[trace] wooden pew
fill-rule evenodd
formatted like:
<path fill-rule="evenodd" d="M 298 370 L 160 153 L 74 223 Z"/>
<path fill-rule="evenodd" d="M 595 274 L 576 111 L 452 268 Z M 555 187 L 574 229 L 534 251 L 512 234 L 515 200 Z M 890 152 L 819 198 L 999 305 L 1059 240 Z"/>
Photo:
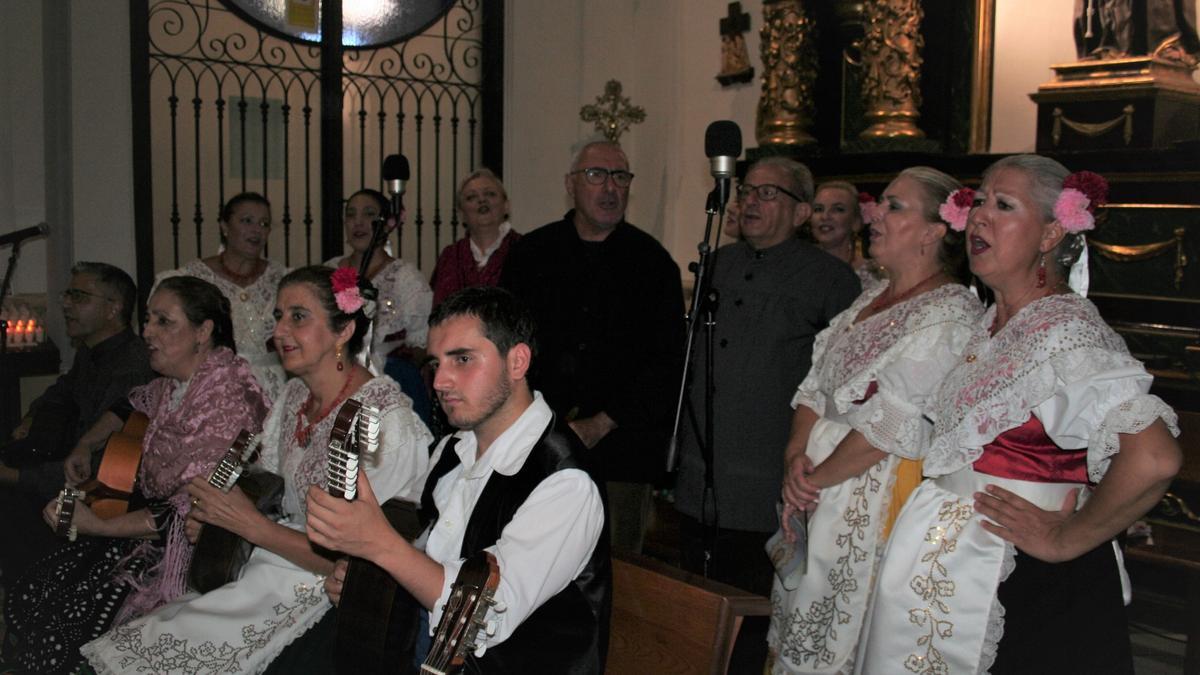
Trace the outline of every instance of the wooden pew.
<path fill-rule="evenodd" d="M 697 576 L 646 557 L 621 554 L 613 554 L 613 605 L 610 642 L 606 672 L 618 675 L 645 673 L 664 675 L 704 673 L 718 675 L 725 673 L 743 617 L 769 615 L 770 604 L 767 598 Z"/>
<path fill-rule="evenodd" d="M 1152 546 L 1143 540 L 1129 545 L 1125 552 L 1126 559 L 1135 567 L 1139 565 L 1152 569 L 1156 568 L 1181 574 L 1187 580 L 1180 594 L 1186 605 L 1184 630 L 1187 636 L 1184 672 L 1200 674 L 1200 530 L 1154 521 L 1152 525 Z M 1200 495 L 1200 412 L 1178 411 L 1181 436 L 1179 441 L 1184 453 L 1184 463 L 1171 491 L 1184 496 Z M 1194 498 L 1187 501 L 1193 510 L 1200 506 Z M 1137 599 L 1136 584 L 1138 578 L 1134 575 L 1136 603 Z"/>

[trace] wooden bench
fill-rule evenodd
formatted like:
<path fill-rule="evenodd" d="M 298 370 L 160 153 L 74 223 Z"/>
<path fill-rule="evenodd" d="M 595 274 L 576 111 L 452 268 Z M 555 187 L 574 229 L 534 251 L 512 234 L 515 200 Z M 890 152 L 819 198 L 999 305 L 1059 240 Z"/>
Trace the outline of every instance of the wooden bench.
<path fill-rule="evenodd" d="M 651 673 L 662 675 L 706 673 L 716 675 L 725 673 L 743 617 L 769 615 L 770 604 L 767 598 L 698 576 L 645 557 L 613 554 L 613 605 L 607 667 L 606 672 L 616 675 Z"/>
<path fill-rule="evenodd" d="M 1181 594 L 1186 604 L 1185 630 L 1187 637 L 1184 672 L 1200 674 L 1200 531 L 1156 522 L 1152 524 L 1152 546 L 1143 541 L 1129 545 L 1125 551 L 1126 559 L 1135 564 L 1181 572 L 1186 577 L 1186 587 Z M 1179 441 L 1184 451 L 1184 464 L 1172 488 L 1181 492 L 1200 493 L 1197 489 L 1200 485 L 1200 413 L 1179 411 L 1180 434 Z M 1191 503 L 1193 509 L 1198 505 Z"/>

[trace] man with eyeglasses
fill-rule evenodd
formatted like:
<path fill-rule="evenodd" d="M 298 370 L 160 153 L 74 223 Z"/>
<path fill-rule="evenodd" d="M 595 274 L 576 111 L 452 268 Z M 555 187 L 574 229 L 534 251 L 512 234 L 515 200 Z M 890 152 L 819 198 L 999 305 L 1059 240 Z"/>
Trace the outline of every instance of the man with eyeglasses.
<path fill-rule="evenodd" d="M 66 331 L 76 349 L 72 367 L 33 402 L 21 422 L 0 449 L 0 514 L 0 540 L 12 545 L 0 546 L 0 579 L 6 586 L 57 543 L 53 534 L 42 521 L 41 510 L 64 485 L 63 460 L 83 434 L 106 411 L 126 397 L 130 389 L 153 379 L 145 343 L 130 328 L 136 297 L 136 287 L 127 273 L 107 263 L 81 262 L 72 267 L 72 277 L 66 290 L 60 296 Z"/>
<path fill-rule="evenodd" d="M 773 568 L 764 550 L 765 542 L 778 527 L 775 505 L 782 485 L 783 454 L 792 420 L 791 398 L 810 368 L 814 337 L 861 292 L 858 279 L 847 264 L 796 237 L 796 229 L 812 214 L 813 179 L 808 167 L 789 159 L 774 156 L 755 163 L 737 189 L 741 241 L 721 247 L 716 255 L 712 282 L 720 297 L 715 313 L 713 376 L 715 387 L 713 457 L 714 492 L 705 496 L 705 464 L 695 430 L 704 430 L 706 340 L 701 336 L 696 340 L 695 376 L 690 392 L 691 417 L 685 418 L 681 435 L 681 460 L 674 503 L 682 515 L 681 531 L 684 567 L 718 580 L 765 596 L 770 593 Z"/>
<path fill-rule="evenodd" d="M 557 414 L 563 416 L 588 449 L 582 460 L 598 481 L 607 481 L 613 546 L 618 550 L 639 552 L 650 503 L 650 485 L 662 479 L 684 339 L 682 289 L 678 266 L 657 240 L 624 220 L 633 175 L 621 146 L 607 142 L 593 142 L 582 147 L 565 177 L 565 188 L 575 207 L 562 219 L 528 233 L 512 248 L 501 282 L 532 308 L 537 324 L 538 359 L 531 380 Z"/>

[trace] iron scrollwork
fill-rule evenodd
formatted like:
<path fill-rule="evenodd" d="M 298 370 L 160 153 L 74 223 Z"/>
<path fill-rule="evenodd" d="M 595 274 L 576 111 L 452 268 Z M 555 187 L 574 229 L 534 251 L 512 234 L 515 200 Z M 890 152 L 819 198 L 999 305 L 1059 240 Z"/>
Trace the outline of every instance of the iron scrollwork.
<path fill-rule="evenodd" d="M 315 223 L 320 209 L 320 50 L 316 45 L 287 40 L 250 25 L 216 0 L 150 0 L 147 29 L 150 82 L 150 129 L 138 132 L 150 134 L 155 221 L 171 228 L 170 253 L 160 253 L 154 269 L 163 269 L 216 250 L 216 216 L 223 201 L 236 192 L 255 189 L 270 198 L 278 227 L 272 229 L 271 246 L 282 246 L 283 260 L 289 266 L 314 262 Z M 380 49 L 347 48 L 343 57 L 345 172 L 348 193 L 363 187 L 382 187 L 379 168 L 385 155 L 405 151 L 415 167 L 407 204 L 419 244 L 407 252 L 397 239 L 398 253 L 418 262 L 441 249 L 443 213 L 450 212 L 451 240 L 459 235 L 453 202 L 456 177 L 475 166 L 479 142 L 481 75 L 481 0 L 460 0 L 438 23 L 419 36 Z M 180 228 L 187 211 L 191 213 L 195 246 Z M 427 212 L 432 212 L 433 241 L 422 241 Z"/>

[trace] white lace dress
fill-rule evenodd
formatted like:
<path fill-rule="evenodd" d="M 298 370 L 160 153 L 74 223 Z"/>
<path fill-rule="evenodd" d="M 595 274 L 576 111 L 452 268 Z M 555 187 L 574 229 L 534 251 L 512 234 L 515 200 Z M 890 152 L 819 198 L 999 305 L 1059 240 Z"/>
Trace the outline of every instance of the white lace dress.
<path fill-rule="evenodd" d="M 206 594 L 190 594 L 143 617 L 116 628 L 84 646 L 81 651 L 98 673 L 260 673 L 292 641 L 311 627 L 332 606 L 323 591 L 323 577 L 303 569 L 277 555 L 259 547 L 253 551 L 239 579 Z M 382 411 L 379 453 L 362 463 L 375 493 L 381 501 L 396 497 L 418 502 L 429 469 L 428 448 L 433 438 L 413 412 L 409 400 L 390 378 L 378 377 L 363 385 L 353 397 Z M 309 447 L 300 446 L 296 440 L 297 416 L 309 393 L 302 380 L 292 379 L 264 425 L 262 466 L 284 476 L 283 525 L 303 532 L 306 518 L 305 499 L 309 486 L 326 486 L 326 442 L 337 415 L 336 408 L 312 429 Z"/>
<path fill-rule="evenodd" d="M 810 435 L 806 453 L 817 464 L 827 458 L 846 435 L 855 430 L 888 456 L 863 474 L 821 491 L 817 509 L 810 515 L 808 571 L 790 591 L 777 577 L 771 594 L 772 612 L 768 641 L 773 655 L 773 673 L 846 673 L 852 665 L 872 583 L 895 474 L 901 458 L 920 459 L 931 427 L 922 415 L 926 402 L 954 363 L 958 362 L 982 307 L 969 290 L 958 284 L 945 285 L 896 305 L 855 324 L 856 316 L 888 287 L 887 281 L 866 291 L 815 338 L 812 367 L 792 401 L 793 407 L 804 405 L 819 415 Z"/>
<path fill-rule="evenodd" d="M 428 335 L 428 318 L 432 308 L 433 292 L 420 270 L 414 264 L 402 259 L 394 259 L 378 271 L 372 279 L 379 293 L 377 313 L 371 329 L 370 367 L 375 374 L 382 374 L 388 355 L 397 350 L 403 351 L 407 348 L 425 348 Z M 337 267 L 343 258 L 338 257 L 325 262 L 328 267 Z"/>
<path fill-rule="evenodd" d="M 993 663 L 1004 626 L 1004 609 L 997 600 L 997 588 L 1016 567 L 1014 547 L 983 529 L 973 507 L 973 494 L 989 484 L 999 485 L 1046 509 L 1058 510 L 1069 491 L 1087 495 L 1086 482 L 1039 482 L 992 476 L 974 471 L 972 466 L 1001 434 L 1017 429 L 1036 417 L 1053 443 L 1063 450 L 1086 450 L 1087 482 L 1099 482 L 1119 448 L 1118 434 L 1139 432 L 1161 417 L 1173 434 L 1178 434 L 1175 413 L 1157 397 L 1147 394 L 1153 377 L 1128 352 L 1122 339 L 1103 322 L 1093 304 L 1073 293 L 1038 299 L 1021 310 L 993 337 L 988 333 L 995 316 L 994 306 L 982 316 L 958 366 L 946 377 L 930 409 L 935 426 L 924 462 L 926 479 L 908 500 L 894 527 L 881 564 L 858 665 L 861 673 L 919 672 L 942 673 L 986 673 Z"/>
<path fill-rule="evenodd" d="M 177 269 L 162 272 L 155 279 L 155 289 L 164 278 L 175 276 L 193 276 L 213 284 L 230 300 L 237 353 L 249 363 L 256 378 L 271 400 L 275 401 L 283 390 L 287 377 L 276 352 L 268 350 L 267 343 L 275 329 L 274 309 L 279 282 L 288 270 L 277 262 L 268 260 L 266 270 L 251 284 L 243 288 L 215 274 L 210 267 L 198 258 Z"/>

